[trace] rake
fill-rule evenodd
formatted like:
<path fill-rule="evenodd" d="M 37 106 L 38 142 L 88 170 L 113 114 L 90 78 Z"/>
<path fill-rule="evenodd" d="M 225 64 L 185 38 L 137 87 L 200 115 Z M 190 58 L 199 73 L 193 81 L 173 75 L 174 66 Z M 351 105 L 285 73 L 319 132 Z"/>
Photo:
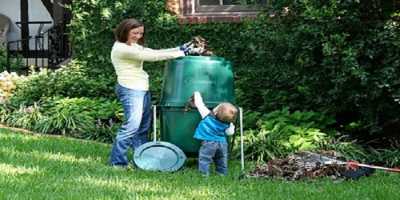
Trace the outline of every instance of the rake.
<path fill-rule="evenodd" d="M 325 156 L 317 154 L 314 154 L 320 156 L 321 160 L 322 160 L 322 164 L 329 165 L 335 164 L 338 165 L 346 165 L 347 167 L 347 168 L 355 170 L 356 169 L 360 167 L 364 167 L 366 168 L 382 170 L 390 172 L 395 172 L 400 173 L 400 169 L 398 168 L 391 168 L 373 165 L 360 163 L 356 161 L 352 160 L 347 161 L 343 161 L 332 158 Z M 310 153 L 313 154 L 315 153 Z"/>

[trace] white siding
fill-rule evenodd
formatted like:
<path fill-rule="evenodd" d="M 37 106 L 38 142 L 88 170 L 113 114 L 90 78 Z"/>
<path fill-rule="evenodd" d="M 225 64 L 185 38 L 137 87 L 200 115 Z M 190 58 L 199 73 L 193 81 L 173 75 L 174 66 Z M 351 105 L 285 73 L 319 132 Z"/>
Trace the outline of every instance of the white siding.
<path fill-rule="evenodd" d="M 8 41 L 19 40 L 21 37 L 20 29 L 16 26 L 15 22 L 20 21 L 20 0 L 0 0 L 0 13 L 4 14 L 10 18 L 12 23 L 10 27 L 10 31 L 8 37 Z M 53 21 L 50 15 L 40 0 L 28 0 L 29 17 L 29 21 Z M 30 35 L 35 36 L 38 31 L 39 25 L 30 25 Z M 45 24 L 43 30 L 48 30 L 53 24 Z M 30 44 L 31 48 L 35 45 Z"/>

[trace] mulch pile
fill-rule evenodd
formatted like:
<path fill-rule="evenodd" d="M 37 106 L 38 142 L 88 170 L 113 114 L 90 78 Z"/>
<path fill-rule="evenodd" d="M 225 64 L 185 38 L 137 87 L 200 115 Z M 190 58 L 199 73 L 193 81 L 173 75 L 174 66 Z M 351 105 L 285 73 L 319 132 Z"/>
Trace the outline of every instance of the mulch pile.
<path fill-rule="evenodd" d="M 298 152 L 300 153 L 293 154 L 283 159 L 279 159 L 271 160 L 267 163 L 263 165 L 257 167 L 247 175 L 250 177 L 261 177 L 278 178 L 282 178 L 286 180 L 298 180 L 306 178 L 329 177 L 333 179 L 337 179 L 345 176 L 348 169 L 346 169 L 346 165 L 340 165 L 335 163 L 325 164 L 326 158 L 332 158 L 330 159 L 340 160 L 340 159 L 335 152 L 324 152 L 320 153 L 302 152 Z"/>
<path fill-rule="evenodd" d="M 204 50 L 200 55 L 201 56 L 210 56 L 214 55 L 212 51 L 209 49 L 207 40 L 200 36 L 196 36 L 194 37 L 193 37 L 191 41 L 194 46 L 194 48 L 200 48 Z"/>

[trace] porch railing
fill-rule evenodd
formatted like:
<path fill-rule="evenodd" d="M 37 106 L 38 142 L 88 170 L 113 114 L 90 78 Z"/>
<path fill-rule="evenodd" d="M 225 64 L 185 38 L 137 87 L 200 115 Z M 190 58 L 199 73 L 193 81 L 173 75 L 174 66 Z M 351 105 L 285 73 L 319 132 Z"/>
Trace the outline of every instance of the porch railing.
<path fill-rule="evenodd" d="M 60 63 L 67 59 L 71 56 L 71 48 L 70 44 L 68 40 L 68 34 L 64 33 L 63 26 L 53 26 L 53 27 L 44 32 L 40 32 L 35 36 L 30 36 L 29 38 L 13 41 L 7 42 L 7 63 L 6 70 L 9 71 L 13 70 L 18 71 L 22 71 L 29 70 L 32 66 L 37 69 L 40 68 L 57 68 Z M 24 44 L 28 44 L 29 49 L 23 48 Z M 11 65 L 13 65 L 13 69 L 11 69 Z"/>

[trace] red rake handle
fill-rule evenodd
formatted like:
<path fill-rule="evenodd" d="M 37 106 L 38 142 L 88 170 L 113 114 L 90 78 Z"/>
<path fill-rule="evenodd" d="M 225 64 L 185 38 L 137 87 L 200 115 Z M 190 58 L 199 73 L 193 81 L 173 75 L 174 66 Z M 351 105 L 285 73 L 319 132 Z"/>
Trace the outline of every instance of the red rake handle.
<path fill-rule="evenodd" d="M 392 172 L 396 172 L 400 173 L 400 169 L 398 168 L 390 168 L 378 166 L 365 164 L 362 164 L 355 161 L 349 161 L 348 160 L 347 165 L 350 169 L 354 169 L 358 167 L 364 167 L 376 169 L 379 169 Z"/>

